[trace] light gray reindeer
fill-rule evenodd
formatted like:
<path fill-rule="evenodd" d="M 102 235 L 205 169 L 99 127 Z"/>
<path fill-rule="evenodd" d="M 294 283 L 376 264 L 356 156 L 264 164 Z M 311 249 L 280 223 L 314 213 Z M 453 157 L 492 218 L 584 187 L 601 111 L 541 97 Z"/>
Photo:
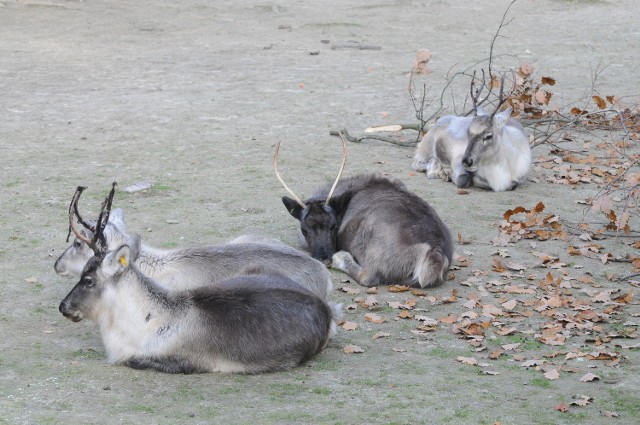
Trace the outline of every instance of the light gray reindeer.
<path fill-rule="evenodd" d="M 423 138 L 417 147 L 412 166 L 416 171 L 426 172 L 428 178 L 441 178 L 450 180 L 460 188 L 475 186 L 496 191 L 514 190 L 530 171 L 532 162 L 529 142 L 520 123 L 511 118 L 511 108 L 499 112 L 500 106 L 504 103 L 503 92 L 504 79 L 501 84 L 499 103 L 494 113 L 489 115 L 476 105 L 484 83 L 483 77 L 481 87 L 475 90 L 475 73 L 471 83 L 471 97 L 474 107 L 475 116 L 445 116 L 439 119 Z"/>
<path fill-rule="evenodd" d="M 362 175 L 340 180 L 346 160 L 346 145 L 343 138 L 343 159 L 341 168 L 333 185 L 321 187 L 311 198 L 303 202 L 286 184 L 280 176 L 277 161 L 279 144 L 274 159 L 275 173 L 279 181 L 293 198 L 283 197 L 282 201 L 290 214 L 298 220 L 313 257 L 326 262 L 350 275 L 362 285 L 368 287 L 383 284 L 405 284 L 432 287 L 444 283 L 451 262 L 453 249 L 450 233 L 433 208 L 421 198 L 409 191 L 400 181 L 377 174 Z"/>
<path fill-rule="evenodd" d="M 134 264 L 140 242 L 138 237 L 131 238 L 130 245 L 123 245 L 114 250 L 106 250 L 100 236 L 106 221 L 98 220 L 94 237 L 88 244 L 95 254 L 87 263 L 77 284 L 60 304 L 59 309 L 64 316 L 75 322 L 86 318 L 95 321 L 99 326 L 109 363 L 126 365 L 138 369 L 149 368 L 168 373 L 197 373 L 206 372 L 259 373 L 289 369 L 309 359 L 324 348 L 333 327 L 332 310 L 324 301 L 292 280 L 268 269 L 258 269 L 241 276 L 220 281 L 208 286 L 186 291 L 170 292 L 162 285 L 143 274 Z M 70 217 L 71 229 L 80 239 L 84 239 Z"/>
<path fill-rule="evenodd" d="M 190 289 L 242 274 L 247 267 L 277 267 L 280 273 L 304 285 L 309 290 L 325 300 L 332 287 L 331 276 L 324 265 L 307 254 L 282 243 L 276 239 L 250 235 L 243 235 L 223 245 L 172 250 L 161 250 L 142 243 L 138 254 L 135 258 L 136 265 L 142 273 L 164 284 L 170 291 Z M 82 225 L 75 240 L 55 262 L 54 269 L 60 275 L 75 278 L 79 277 L 86 263 L 94 254 L 87 242 L 94 236 L 96 224 L 82 219 L 79 213 L 77 203 L 69 207 Z M 117 208 L 110 212 L 102 237 L 105 249 L 112 250 L 130 242 L 132 236 L 127 233 L 122 209 Z M 84 188 L 79 188 L 81 194 Z"/>

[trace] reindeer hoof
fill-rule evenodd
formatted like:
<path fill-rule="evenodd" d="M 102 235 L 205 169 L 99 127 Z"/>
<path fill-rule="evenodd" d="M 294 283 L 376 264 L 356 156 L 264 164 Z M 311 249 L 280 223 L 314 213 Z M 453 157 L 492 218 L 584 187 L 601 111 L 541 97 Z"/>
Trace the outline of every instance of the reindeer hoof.
<path fill-rule="evenodd" d="M 343 271 L 347 268 L 349 263 L 354 262 L 354 260 L 350 253 L 346 251 L 340 251 L 335 253 L 334 253 L 331 259 L 331 267 Z"/>
<path fill-rule="evenodd" d="M 426 172 L 428 168 L 428 166 L 426 162 L 421 160 L 417 160 L 417 159 L 412 163 L 412 167 L 415 171 L 420 172 Z"/>
<path fill-rule="evenodd" d="M 519 184 L 520 183 L 516 181 L 512 181 L 510 186 L 506 189 L 509 191 L 511 191 L 517 188 Z"/>

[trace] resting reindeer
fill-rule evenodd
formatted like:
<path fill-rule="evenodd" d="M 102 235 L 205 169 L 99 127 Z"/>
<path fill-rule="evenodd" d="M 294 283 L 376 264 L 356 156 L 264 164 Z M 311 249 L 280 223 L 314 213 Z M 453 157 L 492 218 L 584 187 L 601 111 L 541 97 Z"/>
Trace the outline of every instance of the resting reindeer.
<path fill-rule="evenodd" d="M 277 267 L 280 273 L 304 285 L 309 290 L 325 300 L 332 288 L 331 277 L 325 266 L 307 254 L 288 246 L 276 239 L 249 235 L 245 235 L 235 239 L 228 244 L 208 247 L 167 250 L 156 249 L 142 243 L 139 254 L 135 257 L 136 266 L 146 275 L 161 282 L 171 290 L 183 290 L 210 284 L 215 281 L 239 275 L 247 266 L 260 267 Z M 75 278 L 79 277 L 86 263 L 94 254 L 89 245 L 78 237 L 55 262 L 54 269 L 59 275 Z M 126 231 L 123 210 L 114 208 L 110 213 L 102 235 L 104 247 L 109 250 L 113 250 L 122 245 L 129 243 L 131 237 Z M 86 239 L 93 238 L 95 231 L 95 223 L 84 221 L 80 216 L 76 204 L 72 206 L 82 228 L 78 232 Z M 81 194 L 84 188 L 79 188 Z"/>
<path fill-rule="evenodd" d="M 324 301 L 292 280 L 267 269 L 260 269 L 204 287 L 186 291 L 170 292 L 162 285 L 142 273 L 135 265 L 139 244 L 139 238 L 130 238 L 130 245 L 122 245 L 113 250 L 106 250 L 100 240 L 105 221 L 98 220 L 93 240 L 84 240 L 95 254 L 87 263 L 77 284 L 60 304 L 59 309 L 64 316 L 75 322 L 88 318 L 98 323 L 110 364 L 122 364 L 139 369 L 149 368 L 168 373 L 191 373 L 210 372 L 259 373 L 289 369 L 309 359 L 324 348 L 332 328 L 332 310 Z M 85 239 L 76 227 L 70 213 L 71 228 L 80 239 Z"/>
<path fill-rule="evenodd" d="M 361 175 L 340 181 L 346 158 L 346 145 L 343 139 L 343 161 L 339 174 L 332 186 L 322 187 L 309 199 L 304 202 L 285 184 L 278 172 L 277 160 L 279 145 L 274 158 L 275 175 L 293 198 L 283 197 L 282 201 L 291 215 L 300 221 L 301 229 L 314 258 L 327 262 L 331 259 L 332 265 L 348 274 L 364 286 L 374 286 L 382 284 L 405 284 L 432 287 L 444 283 L 451 261 L 453 248 L 450 233 L 433 208 L 421 198 L 409 191 L 400 181 L 379 174 Z"/>
<path fill-rule="evenodd" d="M 500 105 L 504 102 L 501 84 L 500 102 L 495 112 L 489 115 L 477 106 L 477 99 L 482 87 L 474 92 L 474 86 L 472 81 L 471 92 L 476 116 L 445 116 L 439 119 L 423 138 L 417 148 L 412 166 L 416 171 L 425 171 L 428 178 L 441 178 L 452 181 L 457 186 L 463 188 L 473 185 L 482 188 L 498 191 L 514 190 L 529 172 L 531 168 L 531 152 L 528 140 L 520 123 L 510 117 L 511 108 L 499 112 Z"/>

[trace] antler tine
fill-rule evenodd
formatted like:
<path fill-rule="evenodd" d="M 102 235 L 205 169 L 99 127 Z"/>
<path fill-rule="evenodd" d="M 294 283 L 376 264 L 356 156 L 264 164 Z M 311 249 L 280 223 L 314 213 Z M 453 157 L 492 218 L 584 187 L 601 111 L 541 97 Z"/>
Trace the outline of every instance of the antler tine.
<path fill-rule="evenodd" d="M 495 110 L 492 115 L 492 117 L 500 110 L 501 106 L 505 103 L 509 96 L 505 97 L 504 94 L 504 87 L 505 77 L 503 74 L 500 81 L 500 89 L 498 99 L 498 103 Z"/>
<path fill-rule="evenodd" d="M 106 240 L 104 236 L 104 231 L 108 222 L 117 183 L 113 181 L 111 190 L 107 198 L 103 202 L 101 207 L 101 211 L 98 218 L 96 227 L 93 239 L 93 244 L 96 248 L 102 251 L 106 249 Z M 100 242 L 100 247 L 98 248 L 98 242 Z"/>
<path fill-rule="evenodd" d="M 273 164 L 274 162 L 274 168 L 275 174 L 277 178 L 284 188 L 301 207 L 305 209 L 305 204 L 287 185 L 281 177 L 278 170 L 278 156 L 280 147 L 280 143 L 278 143 L 274 157 Z"/>
<path fill-rule="evenodd" d="M 343 150 L 343 157 L 341 166 L 338 175 L 335 180 L 332 186 L 325 202 L 328 206 L 329 200 L 330 200 L 337 185 L 341 177 L 346 163 L 347 155 L 347 149 L 346 142 L 341 132 L 337 132 L 342 142 Z"/>
<path fill-rule="evenodd" d="M 473 104 L 473 111 L 477 113 L 478 101 L 479 97 L 485 85 L 485 73 L 484 69 L 481 69 L 482 73 L 482 77 L 480 86 L 476 89 L 475 83 L 477 78 L 476 77 L 476 71 L 474 70 L 470 86 L 470 97 Z"/>
<path fill-rule="evenodd" d="M 67 242 L 72 231 L 75 234 L 77 238 L 86 243 L 92 248 L 93 242 L 83 235 L 76 225 L 74 218 L 74 214 L 77 209 L 77 204 L 82 193 L 86 188 L 82 186 L 78 186 L 72 198 L 69 208 L 69 232 L 67 238 Z"/>
<path fill-rule="evenodd" d="M 88 230 L 92 231 L 90 232 L 95 232 L 95 226 L 90 224 L 90 223 L 85 221 L 81 216 L 78 209 L 77 202 L 74 206 L 74 212 L 78 222 L 79 223 Z M 83 187 L 83 190 L 87 188 Z"/>

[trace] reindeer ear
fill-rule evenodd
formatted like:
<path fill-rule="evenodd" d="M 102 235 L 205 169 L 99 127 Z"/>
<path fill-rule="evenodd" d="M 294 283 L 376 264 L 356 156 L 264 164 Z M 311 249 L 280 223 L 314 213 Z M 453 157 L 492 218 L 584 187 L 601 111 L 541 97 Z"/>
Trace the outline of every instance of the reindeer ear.
<path fill-rule="evenodd" d="M 124 217 L 124 211 L 120 208 L 116 208 L 110 212 L 109 218 L 109 222 L 114 225 L 117 229 L 124 233 L 126 232 Z"/>
<path fill-rule="evenodd" d="M 354 192 L 348 191 L 336 197 L 332 197 L 329 201 L 329 206 L 339 215 L 346 210 Z"/>
<path fill-rule="evenodd" d="M 512 109 L 510 106 L 509 108 L 508 108 L 501 112 L 496 114 L 493 119 L 494 125 L 498 131 L 501 131 L 504 127 L 511 115 Z"/>
<path fill-rule="evenodd" d="M 112 276 L 119 272 L 123 271 L 130 265 L 131 251 L 129 245 L 121 245 L 117 250 L 109 252 L 105 258 L 103 263 L 104 267 L 104 271 L 108 276 Z"/>
<path fill-rule="evenodd" d="M 302 207 L 298 202 L 291 198 L 284 196 L 286 197 L 282 197 L 282 201 L 285 206 L 287 210 L 292 216 L 298 220 L 300 220 L 302 211 Z"/>

